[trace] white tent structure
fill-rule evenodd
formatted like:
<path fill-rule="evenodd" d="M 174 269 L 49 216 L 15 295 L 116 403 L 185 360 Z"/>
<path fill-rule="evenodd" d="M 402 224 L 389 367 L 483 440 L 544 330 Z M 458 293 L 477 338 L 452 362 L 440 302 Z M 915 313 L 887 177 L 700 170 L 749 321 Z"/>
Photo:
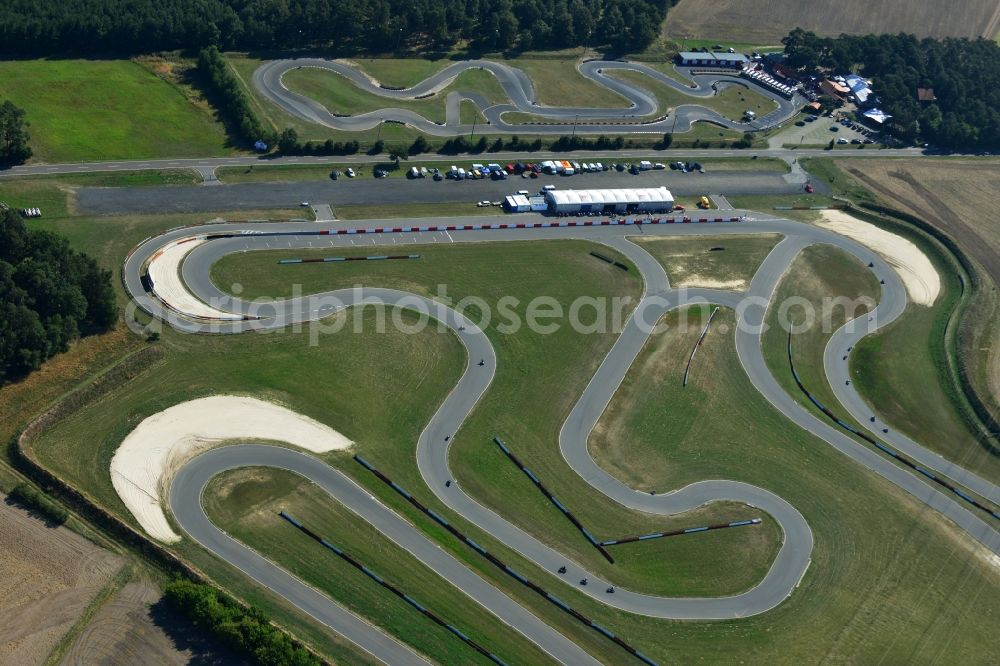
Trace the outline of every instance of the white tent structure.
<path fill-rule="evenodd" d="M 648 187 L 642 188 L 599 189 L 589 190 L 553 190 L 545 193 L 545 198 L 550 212 L 560 214 L 589 213 L 587 212 L 604 213 L 665 212 L 673 209 L 674 199 L 670 191 L 665 187 Z"/>

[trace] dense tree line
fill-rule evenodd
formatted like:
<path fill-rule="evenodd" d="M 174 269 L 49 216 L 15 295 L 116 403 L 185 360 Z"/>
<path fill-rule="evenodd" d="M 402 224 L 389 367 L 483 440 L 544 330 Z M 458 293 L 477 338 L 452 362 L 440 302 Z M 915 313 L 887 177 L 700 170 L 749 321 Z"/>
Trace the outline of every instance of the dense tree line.
<path fill-rule="evenodd" d="M 825 68 L 838 72 L 856 71 L 874 81 L 873 88 L 882 109 L 893 117 L 888 124 L 889 132 L 905 141 L 926 141 L 947 149 L 966 150 L 1000 150 L 1000 48 L 995 42 L 982 39 L 919 39 L 912 35 L 846 36 L 827 38 L 797 29 L 784 39 L 789 65 L 809 69 Z M 933 102 L 918 102 L 917 88 L 933 88 L 937 100 Z"/>
<path fill-rule="evenodd" d="M 448 49 L 463 40 L 478 49 L 555 49 L 582 45 L 609 46 L 617 50 L 640 51 L 656 39 L 667 8 L 677 0 L 339 0 L 62 0 L 53 3 L 34 0 L 7 0 L 0 4 L 0 53 L 16 56 L 97 52 L 138 53 L 215 45 L 222 49 L 291 49 L 313 47 L 382 52 L 408 46 L 424 49 Z"/>
<path fill-rule="evenodd" d="M 48 358 L 68 348 L 69 343 L 83 334 L 107 329 L 113 325 L 117 312 L 110 272 L 100 268 L 92 258 L 71 249 L 66 240 L 47 231 L 28 230 L 18 214 L 10 209 L 0 211 L 0 382 L 21 376 L 37 368 Z"/>
<path fill-rule="evenodd" d="M 226 596 L 219 593 L 213 587 L 179 579 L 167 584 L 165 596 L 169 603 L 189 617 L 196 625 L 212 633 L 231 647 L 251 657 L 255 663 L 268 666 L 318 666 L 321 662 L 306 650 L 295 646 L 288 636 L 271 625 L 266 614 L 255 606 L 245 609 Z"/>
<path fill-rule="evenodd" d="M 4 101 L 0 106 L 0 164 L 21 163 L 31 157 L 32 151 L 28 144 L 30 137 L 27 131 L 27 124 L 24 111 L 9 101 Z"/>
<path fill-rule="evenodd" d="M 211 46 L 200 51 L 198 59 L 198 71 L 204 76 L 209 93 L 216 105 L 225 116 L 236 134 L 251 144 L 261 140 L 270 146 L 275 140 L 274 133 L 262 123 L 252 108 L 247 94 L 226 61 L 215 46 Z"/>

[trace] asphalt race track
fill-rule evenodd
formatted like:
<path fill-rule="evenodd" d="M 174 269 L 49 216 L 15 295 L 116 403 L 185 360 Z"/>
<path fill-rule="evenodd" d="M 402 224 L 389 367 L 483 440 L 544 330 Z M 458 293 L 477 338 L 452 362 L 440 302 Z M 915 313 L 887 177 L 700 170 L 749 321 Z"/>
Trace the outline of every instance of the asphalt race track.
<path fill-rule="evenodd" d="M 496 61 L 484 60 L 460 61 L 446 67 L 413 87 L 401 90 L 382 87 L 357 68 L 340 61 L 312 58 L 268 61 L 253 72 L 252 84 L 261 95 L 288 113 L 303 120 L 343 131 L 367 130 L 386 122 L 402 123 L 434 136 L 455 136 L 467 133 L 469 129 L 460 123 L 460 103 L 467 99 L 477 106 L 487 120 L 489 133 L 520 134 L 564 134 L 569 127 L 582 134 L 664 133 L 689 131 L 694 122 L 703 121 L 736 131 L 760 130 L 783 122 L 794 115 L 806 101 L 798 93 L 790 100 L 737 76 L 715 73 L 708 75 L 691 75 L 694 86 L 688 86 L 644 64 L 619 61 L 588 61 L 580 64 L 578 70 L 582 76 L 605 88 L 613 90 L 630 104 L 619 108 L 551 107 L 538 104 L 533 84 L 522 70 Z M 285 72 L 303 67 L 318 68 L 343 77 L 365 92 L 385 98 L 388 105 L 394 100 L 426 99 L 446 87 L 462 72 L 475 69 L 486 70 L 496 77 L 511 102 L 494 105 L 480 94 L 455 91 L 449 93 L 446 102 L 446 123 L 438 124 L 413 111 L 390 107 L 355 116 L 338 115 L 316 101 L 287 89 L 282 80 Z M 775 102 L 776 109 L 751 123 L 733 121 L 696 102 L 727 86 L 752 88 Z M 692 103 L 675 107 L 672 116 L 656 118 L 657 100 L 649 91 L 607 74 L 612 71 L 635 71 L 692 98 Z M 504 121 L 502 115 L 509 112 L 529 113 L 543 119 L 538 123 L 512 124 Z"/>
<path fill-rule="evenodd" d="M 808 524 L 795 508 L 769 491 L 749 484 L 724 480 L 703 481 L 651 495 L 631 489 L 599 467 L 587 451 L 587 438 L 648 338 L 650 328 L 665 312 L 688 303 L 711 302 L 735 309 L 739 323 L 735 337 L 737 353 L 754 387 L 787 418 L 936 511 L 994 552 L 1000 554 L 1000 534 L 989 516 L 974 513 L 952 496 L 829 424 L 788 396 L 768 370 L 761 347 L 761 328 L 768 304 L 785 270 L 804 248 L 815 243 L 833 244 L 855 256 L 885 282 L 877 309 L 855 321 L 855 337 L 834 336 L 830 347 L 862 337 L 898 318 L 905 306 L 907 294 L 896 273 L 876 254 L 853 241 L 816 227 L 754 214 L 749 222 L 720 224 L 566 227 L 377 233 L 358 235 L 316 235 L 326 227 L 317 223 L 224 224 L 176 229 L 142 243 L 128 255 L 122 272 L 126 287 L 139 306 L 180 330 L 195 333 L 235 333 L 317 320 L 342 308 L 373 301 L 423 311 L 447 325 L 466 348 L 470 360 L 465 372 L 419 436 L 416 462 L 427 488 L 452 510 L 533 562 L 551 576 L 539 582 L 554 591 L 587 577 L 592 584 L 574 588 L 604 604 L 632 613 L 665 618 L 710 620 L 742 617 L 767 612 L 793 593 L 809 564 L 814 540 Z M 609 584 L 470 497 L 448 467 L 448 436 L 457 433 L 491 383 L 497 362 L 490 339 L 468 318 L 442 304 L 414 294 L 379 288 L 335 291 L 309 298 L 274 301 L 262 309 L 220 291 L 209 279 L 210 265 L 226 254 L 263 249 L 554 239 L 582 238 L 616 248 L 634 262 L 645 281 L 645 291 L 619 337 L 567 417 L 559 434 L 559 447 L 568 465 L 585 481 L 623 506 L 667 517 L 721 499 L 757 506 L 779 525 L 785 539 L 765 578 L 745 594 L 714 598 L 664 598 L 618 588 L 613 596 L 604 592 Z M 455 586 L 563 663 L 588 663 L 594 661 L 570 641 L 458 563 L 347 478 L 318 459 L 283 448 L 239 445 L 214 450 L 188 461 L 173 480 L 168 503 L 179 526 L 187 535 L 386 663 L 419 663 L 420 656 L 222 533 L 209 522 L 200 504 L 200 490 L 213 475 L 232 467 L 259 465 L 288 468 L 310 479 Z M 745 293 L 705 289 L 674 290 L 659 263 L 626 236 L 642 235 L 732 234 L 779 233 L 786 236 L 765 259 Z M 140 277 L 144 263 L 168 242 L 208 234 L 233 235 L 207 241 L 189 253 L 180 274 L 193 295 L 222 309 L 262 318 L 219 322 L 181 317 L 143 289 Z M 910 441 L 931 468 L 956 480 L 956 468 L 934 463 L 933 454 Z M 482 223 L 483 218 L 448 219 L 441 224 Z M 510 221 L 536 221 L 540 218 L 511 216 Z M 438 220 L 420 220 L 422 227 L 437 225 Z M 998 489 L 983 485 L 993 499 Z M 961 483 L 977 482 L 970 474 Z"/>

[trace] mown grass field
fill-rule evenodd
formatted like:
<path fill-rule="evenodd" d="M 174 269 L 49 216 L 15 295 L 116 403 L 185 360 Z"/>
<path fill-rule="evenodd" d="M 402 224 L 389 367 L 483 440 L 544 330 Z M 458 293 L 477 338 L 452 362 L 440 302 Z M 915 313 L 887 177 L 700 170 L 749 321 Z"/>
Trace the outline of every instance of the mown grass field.
<path fill-rule="evenodd" d="M 847 421 L 852 421 L 835 398 L 823 370 L 823 354 L 829 337 L 845 323 L 875 307 L 882 290 L 873 273 L 860 262 L 842 250 L 829 245 L 814 245 L 807 248 L 797 257 L 777 288 L 766 318 L 768 329 L 762 337 L 762 347 L 771 372 L 788 394 L 822 418 L 826 419 L 800 391 L 794 382 L 789 365 L 787 351 L 789 325 L 794 328 L 792 339 L 795 366 L 804 384 L 814 396 Z M 804 299 L 784 310 L 781 304 L 794 303 L 794 299 Z M 829 299 L 844 299 L 844 306 Z"/>
<path fill-rule="evenodd" d="M 693 236 L 670 237 L 637 236 L 632 238 L 663 265 L 672 287 L 712 287 L 741 290 L 747 288 L 758 267 L 781 238 L 778 234 L 757 234 L 759 235 L 736 236 L 731 235 L 712 237 Z"/>
<path fill-rule="evenodd" d="M 446 367 L 461 368 L 461 355 L 410 336 L 353 336 L 354 344 L 331 340 L 318 348 L 306 347 L 304 333 L 220 340 L 180 336 L 167 332 L 162 339 L 170 355 L 165 365 L 125 390 L 67 420 L 39 443 L 40 456 L 120 511 L 104 472 L 114 446 L 137 420 L 170 404 L 206 392 L 249 391 L 289 405 L 326 422 L 341 421 L 335 425 L 359 443 L 358 449 L 411 489 L 421 486 L 413 461 L 413 442 L 435 403 L 455 379 Z M 719 593 L 750 587 L 760 576 L 769 559 L 766 549 L 755 555 L 739 540 L 768 533 L 733 530 L 734 548 L 719 549 L 717 540 L 679 540 L 654 545 L 640 553 L 622 554 L 622 571 L 612 572 L 614 579 L 673 593 L 700 590 Z M 499 290 L 520 295 L 527 283 L 538 291 L 558 280 L 553 275 L 577 275 L 567 293 L 582 289 L 594 294 L 623 283 L 627 275 L 597 262 L 577 249 L 560 251 L 550 248 L 523 253 L 511 250 L 499 256 L 477 285 L 516 275 L 521 286 Z M 527 521 L 543 520 L 545 536 L 582 561 L 597 560 L 594 552 L 545 500 L 522 491 Z M 609 534 L 652 529 L 663 522 L 627 513 L 598 527 Z M 409 511 L 380 485 L 343 456 L 331 456 L 331 463 L 342 467 L 403 513 Z M 238 584 L 233 573 L 188 545 L 182 551 L 226 583 Z M 525 385 L 523 374 L 515 368 L 540 361 L 542 353 L 552 355 L 552 348 L 543 346 L 529 359 L 510 358 L 513 369 L 505 391 Z M 717 507 L 680 518 L 698 523 L 748 512 L 745 508 Z M 573 625 L 565 616 L 526 592 L 525 601 L 559 624 Z M 615 648 L 586 632 L 579 638 L 598 654 L 616 655 Z M 508 585 L 509 581 L 453 542 L 456 554 Z M 517 476 L 506 459 L 493 458 L 502 477 L 514 476 L 509 485 L 530 482 Z M 480 256 L 469 260 L 468 274 L 481 274 L 489 248 L 479 247 Z M 590 347 L 574 351 L 570 368 L 597 359 Z M 739 578 L 719 580 L 707 570 L 732 569 L 739 563 L 744 567 Z M 302 400 L 293 394 L 303 382 L 325 387 Z M 403 378 L 400 357 L 418 367 L 413 383 Z M 77 460 L 66 463 L 67 452 L 82 442 L 89 443 Z M 488 536 L 471 529 L 479 541 L 503 552 Z M 550 376 L 560 374 L 556 358 L 545 361 Z M 411 519 L 440 537 L 425 519 L 410 514 Z M 671 568 L 666 575 L 660 563 L 664 559 L 685 564 Z M 381 385 L 392 382 L 400 393 L 387 396 Z M 494 400 L 493 411 L 506 409 L 510 401 Z M 367 414 L 340 411 L 348 402 Z M 407 349 L 387 347 L 374 340 L 405 344 Z M 507 558 L 529 572 L 533 568 L 508 554 Z M 114 419 L 94 418 L 97 412 L 119 414 Z M 454 340 L 443 334 L 432 339 L 446 341 L 454 351 Z M 514 342 L 514 349 L 534 348 L 533 343 Z M 434 267 L 439 271 L 457 271 L 455 264 Z M 261 594 L 240 588 L 243 593 L 258 601 Z M 583 384 L 585 370 L 578 371 L 574 383 Z M 547 258 L 542 267 L 531 252 Z M 511 346 L 511 339 L 499 341 L 502 349 Z M 364 368 L 365 379 L 358 383 L 359 369 Z M 202 354 L 216 361 L 202 364 Z M 628 620 L 618 626 L 629 633 Z M 456 469 L 463 479 L 471 477 Z M 601 336 L 604 345 L 612 338 Z M 438 281 L 429 277 L 430 287 Z"/>
<path fill-rule="evenodd" d="M 399 123 L 386 123 L 370 130 L 351 132 L 336 131 L 302 120 L 283 111 L 257 94 L 251 83 L 252 73 L 265 61 L 247 55 L 231 53 L 226 58 L 240 79 L 257 112 L 279 131 L 287 127 L 295 128 L 301 140 L 324 141 L 329 138 L 338 141 L 358 140 L 363 146 L 369 146 L 381 139 L 386 146 L 405 149 L 422 133 Z M 577 58 L 552 58 L 521 57 L 502 61 L 526 71 L 532 80 L 540 105 L 565 106 L 576 103 L 608 108 L 625 108 L 628 103 L 623 97 L 581 76 L 576 69 Z M 418 82 L 449 63 L 416 59 L 369 59 L 356 61 L 359 65 L 373 67 L 371 74 L 389 85 L 407 86 Z M 315 95 L 325 95 L 330 104 L 361 110 L 370 110 L 387 107 L 390 100 L 362 93 L 349 82 L 331 73 L 330 87 L 311 80 L 306 84 L 315 87 Z M 742 134 L 697 122 L 691 131 L 676 136 L 673 146 L 678 147 L 691 146 L 697 141 L 699 147 L 722 147 L 742 138 Z M 544 121 L 539 117 L 528 113 L 510 112 L 503 115 L 505 122 L 526 123 Z M 639 135 L 627 139 L 636 148 L 651 148 L 660 140 L 658 135 Z M 430 106 L 414 107 L 418 112 L 439 114 L 438 118 L 444 119 L 444 102 L 439 100 L 440 109 L 430 103 L 442 98 L 444 91 L 426 101 Z M 463 123 L 480 122 L 483 118 L 470 103 L 462 103 L 461 116 Z M 485 72 L 473 72 L 480 77 L 479 85 L 489 88 L 496 86 L 500 91 L 499 103 L 506 99 L 493 76 Z M 490 143 L 499 136 L 489 134 L 489 126 L 485 124 L 476 130 L 475 137 L 485 136 Z M 422 105 L 424 100 L 406 103 L 394 101 L 391 106 Z M 432 147 L 440 146 L 443 140 L 432 137 L 427 139 Z M 407 64 L 401 66 L 399 75 L 394 76 L 392 71 L 396 62 Z M 448 89 L 460 89 L 463 78 L 459 77 Z M 303 69 L 288 73 L 311 78 Z M 530 126 L 521 135 L 531 136 Z"/>
<path fill-rule="evenodd" d="M 494 103 L 504 101 L 506 97 L 497 79 L 486 70 L 471 70 L 462 73 L 446 88 L 425 99 L 415 100 L 392 99 L 366 92 L 348 80 L 333 72 L 316 68 L 303 68 L 288 71 L 281 80 L 289 89 L 319 102 L 333 113 L 354 116 L 386 108 L 398 108 L 411 110 L 422 115 L 433 122 L 442 123 L 446 120 L 446 98 L 451 91 L 458 91 L 481 94 Z"/>
<path fill-rule="evenodd" d="M 664 85 L 640 72 L 623 70 L 619 71 L 611 70 L 609 75 L 631 83 L 654 94 L 658 102 L 658 115 L 662 115 L 678 106 L 688 104 L 701 105 L 714 110 L 723 116 L 732 120 L 741 120 L 747 110 L 753 110 L 759 116 L 764 116 L 777 108 L 776 104 L 771 100 L 752 88 L 746 88 L 740 85 L 728 86 L 710 97 L 694 97 L 684 94 Z"/>
<path fill-rule="evenodd" d="M 180 157 L 202 157 L 231 154 L 226 134 L 210 110 L 192 103 L 179 89 L 135 62 L 119 60 L 20 60 L 0 62 L 0 98 L 9 100 L 26 111 L 35 161 L 52 162 Z"/>
<path fill-rule="evenodd" d="M 850 663 L 919 661 L 933 663 L 950 650 L 971 650 L 967 657 L 973 663 L 991 657 L 952 631 L 985 631 L 984 619 L 996 612 L 997 601 L 970 583 L 974 577 L 993 590 L 1000 584 L 1000 575 L 981 548 L 970 548 L 967 539 L 952 536 L 946 523 L 823 443 L 783 420 L 751 386 L 736 355 L 733 339 L 734 313 L 721 309 L 694 363 L 688 387 L 682 387 L 682 377 L 690 350 L 699 336 L 709 308 L 695 308 L 666 315 L 666 332 L 650 338 L 590 439 L 591 452 L 604 467 L 633 487 L 662 491 L 705 478 L 745 480 L 781 495 L 805 515 L 816 540 L 811 566 L 798 590 L 777 609 L 758 617 L 713 627 L 727 632 L 713 657 L 723 660 L 737 651 L 744 663 L 810 663 L 826 660 Z"/>
<path fill-rule="evenodd" d="M 1000 11 L 993 0 L 967 0 L 958 7 L 931 1 L 885 0 L 874 3 L 863 0 L 845 0 L 823 3 L 794 0 L 716 0 L 709 4 L 697 0 L 682 0 L 669 10 L 664 31 L 673 41 L 703 37 L 704 44 L 710 46 L 717 42 L 727 45 L 776 44 L 794 28 L 799 27 L 825 35 L 836 36 L 842 33 L 854 34 L 911 33 L 921 36 L 944 37 L 995 38 L 1000 27 Z M 694 41 L 685 43 L 690 48 Z"/>
<path fill-rule="evenodd" d="M 269 468 L 245 468 L 224 473 L 212 481 L 205 493 L 207 513 L 220 528 L 304 580 L 394 634 L 408 636 L 412 646 L 438 663 L 488 664 L 492 663 L 340 558 L 302 534 L 278 515 L 279 510 L 288 512 L 309 527 L 412 596 L 478 642 L 483 643 L 509 663 L 551 663 L 546 654 L 451 585 L 438 578 L 435 573 L 316 486 L 292 472 Z M 426 580 L 418 596 L 402 582 L 415 579 Z"/>
<path fill-rule="evenodd" d="M 903 637 L 914 636 L 911 655 L 939 646 L 945 622 L 961 628 L 952 638 L 958 643 L 957 656 L 974 662 L 982 660 L 981 646 L 989 645 L 980 617 L 970 611 L 982 598 L 995 599 L 989 592 L 994 584 L 981 561 L 962 545 L 956 550 L 948 550 L 960 540 L 944 530 L 920 559 L 910 542 L 926 537 L 926 527 L 909 510 L 896 505 L 900 498 L 886 497 L 890 511 L 863 511 L 832 532 L 831 542 L 845 545 L 815 561 L 800 590 L 787 604 L 762 618 L 715 624 L 660 622 L 609 611 L 581 598 L 574 590 L 557 586 L 562 596 L 661 660 L 678 661 L 721 658 L 736 649 L 748 655 L 747 663 L 798 663 L 828 652 L 856 662 L 885 655 L 884 635 L 869 623 L 855 621 L 849 611 L 878 616 L 878 627 L 893 633 L 897 624 L 909 623 Z M 131 422 L 151 411 L 206 390 L 245 390 L 253 386 L 267 386 L 268 395 L 299 409 L 304 402 L 323 405 L 307 411 L 321 420 L 338 420 L 333 425 L 352 437 L 355 428 L 373 434 L 363 440 L 371 458 L 404 484 L 419 492 L 420 482 L 413 465 L 412 441 L 427 417 L 409 418 L 412 410 L 432 410 L 436 390 L 441 396 L 448 386 L 449 346 L 436 348 L 432 364 L 413 363 L 421 354 L 390 349 L 384 336 L 359 336 L 357 344 L 339 339 L 302 354 L 303 340 L 287 333 L 246 337 L 225 343 L 209 338 L 191 338 L 166 332 L 161 342 L 168 350 L 168 363 L 113 395 L 110 400 L 87 410 L 91 414 L 117 413 Z M 475 428 L 458 436 L 451 460 L 458 479 L 476 480 L 467 469 L 478 464 L 491 472 L 482 477 L 502 514 L 528 507 L 532 521 L 542 519 L 549 540 L 566 540 L 565 552 L 589 565 L 592 556 L 572 529 L 564 531 L 560 515 L 533 496 L 535 488 L 484 440 L 495 431 L 505 432 L 536 472 L 543 474 L 559 495 L 573 498 L 575 510 L 608 534 L 645 526 L 621 515 L 601 516 L 602 506 L 589 507 L 589 494 L 581 491 L 574 476 L 565 472 L 554 446 L 555 433 L 570 404 L 587 379 L 609 338 L 603 335 L 597 350 L 592 342 L 571 354 L 535 339 L 519 339 L 515 336 L 497 339 L 502 372 L 508 379 Z M 765 558 L 749 560 L 737 541 L 664 540 L 664 550 L 637 551 L 630 556 L 651 570 L 630 572 L 637 580 L 654 579 L 658 586 L 674 585 L 675 589 L 691 589 L 698 581 L 721 584 L 704 576 L 704 569 L 730 571 L 740 569 L 739 575 L 753 580 L 752 571 L 767 563 Z M 448 281 L 454 296 L 494 289 L 504 293 L 550 292 L 550 285 L 570 281 L 579 289 L 600 285 L 611 292 L 629 289 L 599 273 L 588 281 L 565 278 L 580 268 L 555 261 L 550 269 L 560 276 L 553 279 L 539 262 L 515 263 L 501 245 L 496 255 L 500 267 L 476 265 L 473 278 L 451 275 Z M 583 630 L 523 589 L 510 589 L 510 581 L 452 542 L 425 519 L 415 514 L 375 481 L 362 475 L 359 480 L 478 570 L 606 661 L 621 660 L 622 654 L 591 632 Z M 339 640 L 247 582 L 239 574 L 187 543 L 180 551 L 230 589 L 268 609 L 303 637 L 336 658 L 359 661 Z M 110 487 L 106 478 L 99 478 L 107 462 L 94 464 L 94 450 L 110 448 L 124 433 L 125 422 L 109 423 L 102 418 L 79 418 L 42 442 L 66 446 L 60 459 L 81 453 L 92 461 L 89 465 L 73 462 L 85 474 L 92 474 L 94 483 Z M 116 227 L 114 217 L 96 221 L 46 221 L 52 228 L 74 232 L 74 241 L 99 252 L 114 266 L 130 246 L 156 229 L 156 220 L 135 220 L 124 234 L 100 233 Z M 338 415 L 348 413 L 340 406 L 364 400 L 379 382 L 401 383 L 400 398 L 407 406 L 381 418 L 364 419 L 345 427 Z M 323 378 L 313 383 L 329 385 L 331 395 L 303 396 L 289 385 L 291 374 L 302 371 Z M 916 594 L 922 592 L 951 595 L 938 623 L 933 625 Z M 772 475 L 798 461 L 788 456 L 823 448 L 820 442 L 805 447 L 797 438 L 794 444 L 774 454 L 781 463 L 772 463 Z M 551 580 L 474 529 L 469 530 L 480 541 L 535 578 Z M 736 393 L 724 397 L 731 410 L 744 403 L 750 415 L 758 405 L 743 401 L 753 390 L 734 384 Z M 355 362 L 372 376 L 341 388 L 338 367 L 349 373 Z M 883 528 L 882 519 L 890 522 L 888 550 L 875 546 L 869 533 Z M 854 588 L 855 573 L 861 590 L 878 575 L 879 594 L 846 595 L 841 591 Z M 695 472 L 685 470 L 691 461 L 676 462 L 682 473 L 700 479 L 709 463 L 699 453 Z M 797 641 L 790 652 L 785 627 L 794 632 L 805 627 L 808 640 Z M 761 532 L 733 530 L 729 538 L 760 538 Z M 853 467 L 847 480 L 839 469 L 835 479 L 856 489 Z M 892 495 L 877 485 L 859 490 L 859 494 Z M 914 580 L 932 580 L 931 572 L 941 576 L 928 588 L 915 588 Z M 565 386 L 566 398 L 553 401 L 553 385 Z M 917 628 L 927 628 L 930 642 L 920 644 Z M 903 618 L 901 608 L 921 607 L 921 612 Z M 808 520 L 830 508 L 806 508 Z M 713 518 L 711 513 L 677 518 L 700 521 Z M 347 461 L 331 460 L 336 465 L 344 464 L 349 474 L 358 474 Z M 159 229 L 175 226 L 176 219 L 158 221 Z M 882 591 L 895 606 L 887 610 L 882 604 Z M 727 560 L 734 551 L 743 558 L 735 565 Z M 844 638 L 832 638 L 843 625 L 848 627 Z M 911 577 L 896 576 L 898 563 Z M 630 555 L 623 549 L 616 554 L 626 562 Z M 643 463 L 641 456 L 629 454 L 637 466 Z M 514 275 L 519 286 L 505 288 Z M 769 439 L 759 444 L 763 451 L 772 445 Z M 192 358 L 191 363 L 177 364 L 177 358 Z M 713 467 L 710 478 L 719 478 L 720 470 Z M 465 441 L 476 446 L 464 454 Z M 655 456 L 649 464 L 660 464 L 664 459 Z M 725 439 L 704 444 L 727 445 Z M 408 364 L 398 364 L 398 358 L 412 359 Z M 559 338 L 560 347 L 567 347 L 567 339 Z M 870 568 L 872 579 L 860 575 Z M 624 278 L 619 271 L 612 276 L 618 281 Z M 411 276 L 403 276 L 400 282 L 412 282 Z M 420 591 L 421 581 L 415 581 L 415 593 Z M 426 280 L 433 285 L 434 276 L 428 273 Z M 458 357 L 452 373 L 462 364 Z M 901 526 L 891 521 L 903 517 Z M 733 578 L 722 582 L 734 586 Z M 74 425 L 87 428 L 74 432 Z"/>

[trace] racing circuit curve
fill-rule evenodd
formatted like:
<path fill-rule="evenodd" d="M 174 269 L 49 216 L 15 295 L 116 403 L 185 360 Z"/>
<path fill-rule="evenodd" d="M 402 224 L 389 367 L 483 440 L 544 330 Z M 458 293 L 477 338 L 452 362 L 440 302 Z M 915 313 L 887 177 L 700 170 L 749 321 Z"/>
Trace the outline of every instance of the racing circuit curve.
<path fill-rule="evenodd" d="M 607 134 L 688 132 L 694 122 L 704 121 L 735 131 L 761 130 L 781 123 L 794 115 L 806 101 L 798 94 L 788 99 L 738 76 L 720 73 L 691 75 L 694 86 L 687 86 L 659 71 L 641 63 L 595 60 L 581 63 L 577 69 L 583 77 L 618 94 L 629 102 L 629 106 L 620 108 L 552 107 L 538 104 L 533 84 L 525 72 L 515 67 L 491 60 L 466 60 L 449 65 L 411 88 L 393 89 L 383 87 L 357 68 L 342 61 L 312 58 L 268 61 L 252 74 L 252 85 L 262 96 L 293 116 L 337 130 L 358 131 L 371 129 L 385 122 L 403 123 L 430 135 L 455 136 L 468 133 L 469 127 L 460 123 L 460 105 L 463 100 L 471 101 L 488 121 L 487 133 L 563 135 L 570 126 L 579 134 Z M 286 72 L 303 67 L 322 69 L 341 77 L 366 92 L 392 101 L 426 99 L 447 87 L 464 71 L 480 69 L 490 73 L 498 80 L 510 102 L 494 104 L 479 93 L 456 91 L 448 92 L 445 124 L 436 123 L 411 110 L 390 107 L 354 116 L 340 115 L 316 101 L 287 89 L 282 80 Z M 774 102 L 776 109 L 751 123 L 734 121 L 696 102 L 698 98 L 708 98 L 727 85 L 751 88 Z M 646 89 L 607 73 L 629 71 L 641 73 L 656 82 L 692 98 L 692 103 L 676 107 L 670 116 L 654 117 L 658 107 L 656 97 Z M 537 116 L 544 122 L 515 124 L 504 121 L 503 113 L 520 112 Z"/>
<path fill-rule="evenodd" d="M 401 232 L 374 232 L 361 237 L 374 245 L 579 238 L 613 247 L 634 262 L 644 280 L 644 293 L 620 335 L 563 424 L 558 443 L 568 465 L 587 482 L 622 506 L 666 517 L 715 501 L 728 500 L 757 506 L 779 524 L 785 538 L 765 578 L 745 593 L 720 598 L 665 598 L 619 588 L 614 595 L 604 593 L 607 583 L 462 491 L 448 465 L 449 436 L 457 432 L 491 384 L 497 361 L 489 337 L 464 315 L 436 301 L 397 290 L 370 288 L 322 293 L 306 306 L 305 299 L 273 301 L 264 316 L 250 304 L 220 291 L 208 278 L 211 265 L 226 254 L 264 248 L 278 236 L 291 248 L 305 248 L 318 239 L 334 248 L 360 238 L 308 224 L 223 224 L 174 230 L 140 244 L 126 259 L 122 276 L 132 298 L 151 314 L 183 331 L 232 333 L 285 326 L 324 317 L 339 309 L 369 302 L 421 310 L 447 325 L 464 345 L 470 359 L 483 359 L 482 367 L 472 362 L 419 436 L 416 462 L 427 487 L 448 507 L 552 576 L 545 582 L 556 586 L 587 577 L 593 584 L 576 589 L 603 604 L 632 613 L 671 619 L 728 619 L 766 612 L 790 596 L 809 565 L 814 537 L 804 518 L 794 507 L 769 491 L 746 483 L 721 480 L 702 481 L 657 496 L 636 491 L 601 469 L 588 453 L 587 439 L 649 336 L 651 328 L 666 312 L 689 303 L 713 303 L 735 309 L 740 323 L 736 333 L 736 350 L 754 387 L 787 418 L 945 516 L 993 552 L 1000 553 L 1000 532 L 946 494 L 820 419 L 789 396 L 770 373 L 761 348 L 761 330 L 767 306 L 785 270 L 806 246 L 824 242 L 848 251 L 885 281 L 879 307 L 852 324 L 867 334 L 899 317 L 905 306 L 905 291 L 900 279 L 882 258 L 858 243 L 817 227 L 774 218 L 759 218 L 749 222 L 712 225 L 665 224 L 574 226 L 555 221 L 542 228 L 504 228 L 487 224 L 476 230 L 438 231 L 434 224 Z M 276 447 L 237 445 L 216 449 L 191 460 L 179 471 L 170 488 L 169 505 L 181 529 L 205 547 L 387 663 L 420 663 L 421 657 L 223 533 L 210 523 L 200 503 L 201 490 L 219 471 L 242 466 L 282 466 L 307 477 L 466 594 L 562 663 L 593 663 L 593 658 L 558 632 L 442 551 L 437 545 L 340 472 L 311 456 Z M 784 236 L 761 265 L 746 292 L 671 288 L 661 265 L 627 235 L 779 233 Z M 212 239 L 192 247 L 180 270 L 185 286 L 200 300 L 241 316 L 238 321 L 197 319 L 179 315 L 143 288 L 142 271 L 148 260 L 168 244 L 194 237 Z"/>

